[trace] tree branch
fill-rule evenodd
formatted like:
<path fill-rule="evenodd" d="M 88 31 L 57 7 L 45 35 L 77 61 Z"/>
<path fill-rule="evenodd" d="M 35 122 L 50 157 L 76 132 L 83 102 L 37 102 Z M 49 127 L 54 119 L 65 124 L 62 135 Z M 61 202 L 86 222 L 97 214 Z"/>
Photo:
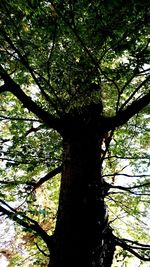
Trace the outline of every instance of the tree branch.
<path fill-rule="evenodd" d="M 150 250 L 150 245 L 145 244 L 141 243 L 140 243 L 137 241 L 132 240 L 128 239 L 122 239 L 123 241 L 128 242 L 132 244 L 134 244 L 138 246 L 140 246 L 146 248 Z"/>
<path fill-rule="evenodd" d="M 109 185 L 109 190 L 113 188 L 113 189 L 117 189 L 122 190 L 135 195 L 140 196 L 149 196 L 150 194 L 148 193 L 143 193 L 130 191 L 133 189 L 142 188 L 140 187 L 149 186 L 150 184 L 150 182 L 146 182 L 148 183 L 145 183 L 138 185 L 131 186 L 127 187 L 116 185 L 117 186 L 110 184 Z M 115 178 L 115 176 L 121 175 L 119 176 L 134 177 L 150 177 L 150 175 L 130 175 L 126 174 L 116 173 L 117 174 L 103 175 L 103 177 L 113 177 L 113 181 Z M 108 194 L 117 194 L 121 192 L 119 192 L 111 192 Z"/>
<path fill-rule="evenodd" d="M 9 185 L 7 186 L 21 185 L 25 185 L 28 184 L 27 185 L 31 182 L 28 183 L 29 182 L 25 183 L 27 182 L 13 180 L 11 181 L 12 180 L 8 181 L 0 180 L 0 185 L 7 185 L 5 186 Z"/>
<path fill-rule="evenodd" d="M 144 186 L 149 186 L 150 185 L 150 181 L 149 183 L 145 183 L 140 185 L 137 185 L 129 187 L 118 186 L 110 185 L 111 188 L 114 188 L 124 190 L 129 190 L 143 187 Z"/>
<path fill-rule="evenodd" d="M 3 120 L 12 120 L 21 121 L 25 121 L 29 122 L 27 121 L 32 122 L 39 122 L 40 124 L 41 120 L 28 118 L 14 117 L 12 117 L 8 116 L 10 117 L 4 116 L 0 116 L 0 121 Z M 0 88 L 1 90 L 1 86 Z"/>
<path fill-rule="evenodd" d="M 44 256 L 49 257 L 51 255 L 49 255 L 42 250 L 36 242 L 35 244 L 37 248 Z"/>
<path fill-rule="evenodd" d="M 20 180 L 18 181 L 11 180 L 9 181 L 0 180 L 0 185 L 11 186 L 20 185 L 24 185 L 25 187 L 25 185 L 30 187 L 30 189 L 32 188 L 31 192 L 32 192 L 41 186 L 41 185 L 55 176 L 59 173 L 61 172 L 62 168 L 62 166 L 60 166 L 51 171 L 43 177 L 37 182 L 33 181 L 30 181 L 24 182 Z"/>
<path fill-rule="evenodd" d="M 145 250 L 150 250 L 150 247 L 146 245 L 145 244 L 145 248 L 144 249 L 143 244 L 138 247 L 134 247 L 134 249 L 133 248 L 133 246 L 126 243 L 123 239 L 115 238 L 116 240 L 116 245 L 121 247 L 125 250 L 126 250 L 141 260 L 146 261 L 150 261 L 150 258 L 146 257 L 145 257 L 141 255 L 137 252 L 134 250 L 135 249 L 139 249 L 143 250 L 147 251 Z"/>
<path fill-rule="evenodd" d="M 128 189 L 124 188 L 125 189 L 121 189 L 119 190 L 123 190 L 127 192 L 136 196 L 140 196 L 141 197 L 146 196 L 150 196 L 150 194 L 148 193 L 142 193 L 134 192 Z M 115 192 L 110 192 L 109 195 L 112 194 L 110 195 L 121 194 L 125 194 L 123 192 L 117 191 Z"/>
<path fill-rule="evenodd" d="M 28 160 L 21 161 L 10 158 L 4 157 L 0 157 L 0 160 L 5 161 L 6 161 L 13 164 L 13 165 L 26 164 L 24 165 L 29 164 L 34 164 L 39 162 L 39 159 L 35 161 L 35 159 L 32 161 L 26 161 Z"/>
<path fill-rule="evenodd" d="M 114 128 L 122 126 L 124 124 L 136 114 L 139 112 L 146 106 L 150 103 L 150 90 L 148 93 L 139 99 L 135 101 L 131 104 L 124 110 L 120 110 L 116 116 L 110 118 L 106 118 L 108 126 L 108 129 L 114 129 Z"/>
<path fill-rule="evenodd" d="M 109 177 L 120 176 L 133 177 L 150 177 L 150 175 L 145 174 L 137 175 L 132 175 L 124 173 L 115 173 L 113 174 L 107 174 L 102 176 L 105 177 Z"/>
<path fill-rule="evenodd" d="M 51 128 L 52 128 L 60 132 L 60 120 L 56 118 L 48 112 L 43 109 L 34 102 L 31 98 L 32 97 L 27 96 L 20 87 L 20 86 L 13 81 L 9 75 L 4 69 L 1 65 L 0 67 L 0 75 L 3 80 L 5 84 L 0 87 L 0 93 L 7 91 L 9 91 L 17 97 L 21 102 L 24 106 L 26 108 L 30 111 L 34 113 L 34 114 Z"/>
<path fill-rule="evenodd" d="M 62 168 L 62 166 L 60 166 L 55 169 L 51 171 L 43 177 L 36 183 L 34 184 L 33 191 L 39 187 L 45 182 L 49 180 L 59 173 L 61 172 Z"/>
<path fill-rule="evenodd" d="M 7 215 L 9 218 L 10 219 L 16 222 L 20 225 L 27 229 L 27 230 L 31 229 L 32 231 L 37 233 L 43 240 L 47 245 L 49 245 L 51 241 L 51 236 L 48 235 L 41 227 L 36 221 L 21 213 L 16 212 L 16 210 L 11 207 L 6 203 L 2 200 L 0 200 L 1 203 L 7 207 L 7 208 L 2 207 L 4 206 L 0 206 L 0 212 L 2 212 L 2 214 Z"/>
<path fill-rule="evenodd" d="M 133 160 L 139 160 L 148 159 L 149 161 L 149 157 L 147 156 L 148 157 L 144 156 L 143 157 L 139 156 L 141 157 L 134 156 L 136 157 L 132 156 L 134 157 L 130 156 L 123 156 L 125 157 L 121 156 L 114 155 L 110 156 L 105 157 L 105 160 L 115 158 L 115 159 L 119 159 L 126 160 L 126 159 Z"/>
<path fill-rule="evenodd" d="M 145 80 L 140 83 L 134 91 L 129 97 L 122 105 L 120 109 L 120 110 L 124 110 L 123 109 L 130 101 L 131 100 L 132 100 L 134 96 L 141 88 L 143 86 L 150 80 L 150 75 L 148 75 L 146 79 L 145 77 Z"/>
<path fill-rule="evenodd" d="M 35 133 L 42 129 L 43 129 L 43 125 L 40 125 L 37 127 L 32 126 L 29 130 L 26 131 L 25 136 L 27 136 L 31 133 Z"/>
<path fill-rule="evenodd" d="M 38 73 L 33 70 L 30 65 L 28 61 L 28 58 L 25 52 L 25 49 L 23 45 L 23 41 L 22 40 L 19 32 L 18 32 L 18 36 L 20 40 L 22 45 L 22 49 L 24 50 L 24 56 L 20 51 L 14 44 L 11 39 L 10 39 L 5 31 L 5 30 L 2 29 L 1 31 L 6 41 L 10 46 L 17 54 L 20 60 L 20 61 L 25 67 L 28 70 L 32 77 L 35 82 L 38 86 L 41 91 L 42 95 L 44 96 L 46 101 L 51 104 L 51 105 L 58 113 L 57 106 L 58 105 L 54 104 L 54 103 L 49 96 L 45 91 L 41 85 L 41 82 L 40 84 L 39 79 L 45 81 L 52 90 L 57 100 L 59 100 L 58 99 L 57 95 L 55 91 L 48 81 L 42 76 Z M 37 74 L 39 78 L 36 77 L 36 73 Z M 15 28 L 17 28 L 16 26 L 15 24 Z M 18 29 L 16 30 L 18 31 Z"/>

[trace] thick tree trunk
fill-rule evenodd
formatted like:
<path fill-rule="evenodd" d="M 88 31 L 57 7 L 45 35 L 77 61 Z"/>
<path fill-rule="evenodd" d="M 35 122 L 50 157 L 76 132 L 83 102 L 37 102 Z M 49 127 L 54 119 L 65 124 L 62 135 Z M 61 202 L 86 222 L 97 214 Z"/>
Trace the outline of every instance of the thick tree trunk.
<path fill-rule="evenodd" d="M 100 159 L 101 143 L 100 138 L 93 133 L 81 132 L 80 134 L 73 136 L 64 138 L 64 150 L 63 169 L 58 213 L 55 234 L 53 250 L 51 252 L 51 257 L 49 267 L 111 267 L 115 246 L 111 231 L 108 224 L 107 208 L 104 202 L 104 198 L 107 191 L 105 183 L 101 177 L 101 163 Z"/>

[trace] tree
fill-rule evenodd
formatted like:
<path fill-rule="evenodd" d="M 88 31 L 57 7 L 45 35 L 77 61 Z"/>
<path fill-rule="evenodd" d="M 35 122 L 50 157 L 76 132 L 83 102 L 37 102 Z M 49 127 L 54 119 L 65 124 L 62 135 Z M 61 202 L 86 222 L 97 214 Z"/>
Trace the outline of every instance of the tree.
<path fill-rule="evenodd" d="M 140 164 L 144 168 L 147 163 L 148 155 L 147 151 L 148 142 L 147 117 L 150 99 L 149 84 L 150 76 L 149 72 L 150 46 L 149 26 L 150 16 L 150 5 L 145 1 L 94 1 L 51 1 L 35 0 L 21 1 L 9 0 L 0 2 L 1 12 L 1 65 L 0 69 L 1 83 L 0 89 L 2 102 L 1 116 L 4 135 L 1 141 L 3 146 L 2 157 L 4 164 L 2 171 L 3 175 L 6 167 L 7 175 L 1 182 L 1 213 L 7 216 L 28 230 L 37 234 L 46 244 L 50 254 L 49 267 L 97 266 L 102 267 L 111 266 L 116 246 L 120 246 L 142 260 L 150 260 L 147 253 L 150 249 L 150 245 L 117 236 L 113 231 L 107 212 L 106 198 L 111 195 L 111 191 L 118 189 L 124 192 L 124 200 L 132 197 L 128 195 L 133 194 L 132 205 L 136 195 L 148 195 L 148 187 L 150 183 L 147 175 L 139 174 L 139 179 L 131 187 L 119 186 L 114 184 L 116 177 L 121 173 L 117 170 L 121 164 L 121 158 L 126 160 L 136 167 Z M 56 224 L 54 232 L 51 236 L 33 216 L 33 210 L 29 198 L 33 198 L 33 192 L 44 183 L 60 172 L 62 173 Z M 16 186 L 18 191 L 18 199 L 21 193 L 30 194 L 26 206 L 21 205 L 21 209 L 12 208 L 9 202 L 13 199 L 6 193 Z M 36 180 L 38 173 L 49 171 L 38 181 Z M 129 151 L 131 137 L 137 142 Z M 142 144 L 138 145 L 138 138 L 142 138 Z M 138 208 L 141 199 L 136 200 Z M 137 150 L 142 145 L 143 151 Z M 145 255 L 138 251 L 145 251 Z M 113 179 L 106 180 L 107 176 Z"/>

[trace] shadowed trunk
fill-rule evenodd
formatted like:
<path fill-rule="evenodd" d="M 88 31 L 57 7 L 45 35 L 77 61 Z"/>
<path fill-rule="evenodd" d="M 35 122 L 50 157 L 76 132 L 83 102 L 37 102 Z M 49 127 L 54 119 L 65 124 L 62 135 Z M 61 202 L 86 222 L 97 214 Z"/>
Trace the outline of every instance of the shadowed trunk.
<path fill-rule="evenodd" d="M 104 198 L 107 194 L 107 190 L 105 183 L 101 177 L 101 163 L 100 158 L 101 144 L 100 137 L 96 135 L 94 130 L 82 131 L 81 128 L 77 135 L 73 130 L 71 135 L 64 138 L 63 147 L 64 151 L 63 160 L 63 168 L 60 195 L 59 206 L 56 226 L 53 251 L 51 251 L 51 257 L 49 267 L 78 267 L 82 266 L 89 267 L 107 267 L 111 266 L 113 256 L 115 248 L 115 246 L 112 235 L 111 230 L 108 225 L 107 207 L 104 202 Z"/>

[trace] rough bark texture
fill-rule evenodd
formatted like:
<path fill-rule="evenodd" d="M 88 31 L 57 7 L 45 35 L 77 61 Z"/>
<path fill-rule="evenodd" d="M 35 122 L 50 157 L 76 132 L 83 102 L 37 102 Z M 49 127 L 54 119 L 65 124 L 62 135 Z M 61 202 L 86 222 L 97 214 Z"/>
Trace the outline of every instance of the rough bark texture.
<path fill-rule="evenodd" d="M 107 267 L 111 266 L 115 245 L 112 236 L 111 230 L 108 224 L 107 208 L 104 202 L 104 199 L 107 192 L 105 183 L 100 176 L 101 166 L 100 156 L 101 146 L 101 139 L 92 126 L 84 129 L 74 124 L 69 128 L 73 130 L 64 136 L 64 147 L 62 180 L 61 184 L 59 205 L 56 228 L 54 238 L 54 245 L 49 266 L 52 267 L 78 267 L 82 266 L 89 267 Z"/>

